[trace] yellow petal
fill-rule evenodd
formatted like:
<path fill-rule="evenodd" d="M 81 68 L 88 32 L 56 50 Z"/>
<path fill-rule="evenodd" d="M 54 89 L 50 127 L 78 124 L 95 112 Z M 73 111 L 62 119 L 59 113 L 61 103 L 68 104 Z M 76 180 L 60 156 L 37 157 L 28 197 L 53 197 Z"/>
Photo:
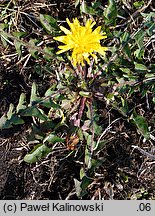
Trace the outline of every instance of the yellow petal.
<path fill-rule="evenodd" d="M 102 55 L 105 55 L 105 51 L 109 50 L 108 49 L 107 47 L 101 47 L 96 50 L 96 51 Z"/>
<path fill-rule="evenodd" d="M 86 63 L 90 64 L 90 61 L 88 57 L 84 57 L 84 59 L 88 62 Z"/>
<path fill-rule="evenodd" d="M 66 36 L 56 36 L 58 37 L 53 37 L 53 39 L 58 41 L 63 42 L 64 41 Z"/>
<path fill-rule="evenodd" d="M 97 63 L 97 56 L 95 54 L 91 54 L 91 55 L 95 60 L 96 65 Z"/>
<path fill-rule="evenodd" d="M 89 19 L 88 21 L 87 19 L 86 26 L 88 28 L 92 28 L 96 23 L 97 22 L 93 22 L 93 21 Z"/>
<path fill-rule="evenodd" d="M 60 49 L 57 53 L 58 54 L 60 54 L 67 51 L 71 49 L 71 47 L 66 45 L 62 46 L 58 46 L 59 50 Z"/>
<path fill-rule="evenodd" d="M 100 32 L 101 30 L 101 26 L 99 26 L 94 30 L 92 29 L 93 27 L 96 23 L 92 20 L 91 19 L 87 20 L 86 24 L 85 26 L 81 25 L 80 24 L 78 19 L 76 17 L 71 23 L 68 18 L 66 20 L 70 28 L 69 30 L 62 26 L 59 28 L 67 35 L 63 36 L 54 37 L 54 39 L 63 43 L 65 45 L 59 46 L 60 50 L 56 53 L 59 54 L 65 52 L 69 50 L 72 50 L 71 62 L 72 60 L 74 66 L 78 64 L 84 65 L 84 61 L 85 61 L 89 64 L 90 64 L 90 60 L 89 58 L 90 56 L 94 58 L 96 63 L 97 63 L 97 58 L 96 54 L 93 53 L 94 51 L 100 53 L 98 54 L 104 55 L 107 50 L 107 47 L 103 47 L 99 44 L 101 40 L 106 38 L 107 37 L 105 32 Z"/>
<path fill-rule="evenodd" d="M 67 17 L 66 20 L 69 26 L 71 27 L 71 23 Z"/>
<path fill-rule="evenodd" d="M 69 30 L 62 26 L 60 26 L 60 29 L 66 34 L 71 34 L 71 32 Z"/>

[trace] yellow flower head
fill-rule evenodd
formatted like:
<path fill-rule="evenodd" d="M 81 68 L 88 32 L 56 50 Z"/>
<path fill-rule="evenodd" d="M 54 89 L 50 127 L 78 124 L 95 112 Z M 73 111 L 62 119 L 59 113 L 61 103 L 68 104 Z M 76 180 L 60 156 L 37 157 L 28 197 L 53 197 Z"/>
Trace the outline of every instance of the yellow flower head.
<path fill-rule="evenodd" d="M 100 44 L 100 40 L 104 39 L 107 37 L 104 31 L 104 33 L 100 33 L 101 29 L 101 26 L 97 27 L 93 32 L 92 28 L 96 23 L 89 19 L 87 21 L 85 26 L 81 26 L 77 18 L 73 19 L 73 23 L 70 22 L 68 18 L 66 20 L 70 28 L 70 30 L 69 30 L 62 26 L 60 26 L 60 29 L 67 35 L 63 36 L 54 37 L 54 39 L 61 42 L 65 44 L 57 47 L 60 49 L 57 53 L 58 54 L 71 50 L 73 51 L 72 54 L 71 59 L 73 62 L 74 67 L 78 64 L 84 65 L 84 61 L 85 59 L 89 65 L 90 63 L 89 56 L 91 55 L 95 60 L 97 63 L 97 57 L 95 53 L 93 52 L 97 52 L 101 54 L 101 55 L 105 55 L 105 51 L 107 50 L 107 47 L 102 47 Z"/>

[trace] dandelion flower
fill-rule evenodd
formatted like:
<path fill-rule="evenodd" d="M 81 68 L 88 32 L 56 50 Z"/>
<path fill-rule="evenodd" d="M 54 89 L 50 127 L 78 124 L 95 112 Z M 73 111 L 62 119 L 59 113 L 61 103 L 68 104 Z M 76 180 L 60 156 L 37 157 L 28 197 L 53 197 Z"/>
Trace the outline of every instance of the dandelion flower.
<path fill-rule="evenodd" d="M 66 20 L 70 28 L 70 30 L 69 30 L 62 26 L 60 26 L 60 29 L 67 35 L 62 36 L 54 37 L 54 39 L 65 44 L 57 47 L 60 49 L 57 53 L 58 54 L 65 52 L 69 50 L 72 50 L 71 60 L 73 61 L 73 65 L 75 66 L 78 64 L 84 65 L 84 61 L 86 61 L 90 65 L 90 61 L 89 57 L 92 56 L 95 60 L 97 63 L 97 57 L 95 53 L 97 52 L 102 55 L 105 55 L 105 51 L 107 50 L 107 47 L 102 47 L 100 44 L 100 40 L 104 39 L 107 37 L 105 32 L 101 34 L 101 26 L 97 27 L 95 30 L 91 30 L 96 23 L 93 21 L 89 19 L 87 21 L 85 26 L 81 26 L 77 18 L 73 19 L 73 23 L 70 22 L 68 18 Z"/>

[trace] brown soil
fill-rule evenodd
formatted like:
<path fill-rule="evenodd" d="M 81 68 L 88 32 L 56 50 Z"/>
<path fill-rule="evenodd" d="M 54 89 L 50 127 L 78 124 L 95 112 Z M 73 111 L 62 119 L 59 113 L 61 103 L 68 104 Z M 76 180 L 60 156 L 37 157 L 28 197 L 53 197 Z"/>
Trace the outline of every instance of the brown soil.
<path fill-rule="evenodd" d="M 78 158 L 71 156 L 65 158 L 68 153 L 65 149 L 56 152 L 37 164 L 33 165 L 26 164 L 22 159 L 27 152 L 27 135 L 29 134 L 31 123 L 27 117 L 25 125 L 12 128 L 6 130 L 0 131 L 0 199 L 26 199 L 30 200 L 37 199 L 49 199 L 54 200 L 63 199 L 78 199 L 75 192 L 74 178 L 79 180 L 79 173 L 81 166 L 78 162 Z M 112 127 L 105 137 L 109 141 L 100 153 L 99 157 L 103 157 L 103 163 L 96 171 L 96 175 L 93 182 L 88 188 L 87 193 L 82 199 L 98 199 L 102 198 L 107 199 L 155 199 L 155 162 L 138 151 L 133 149 L 132 145 L 138 146 L 153 154 L 155 153 L 154 141 L 148 142 L 144 142 L 143 138 L 137 131 L 134 125 L 130 124 L 116 111 L 111 111 L 111 121 L 120 118 Z M 34 62 L 29 62 L 23 73 L 20 73 L 20 65 L 16 65 L 17 59 L 7 63 L 0 60 L 0 116 L 7 111 L 10 103 L 17 104 L 21 92 L 25 92 L 29 96 L 32 82 L 36 81 L 39 87 L 40 92 L 44 93 L 50 84 L 50 76 L 39 77 L 35 74 L 29 76 L 29 69 Z M 72 0 L 58 1 L 52 1 L 55 6 L 40 7 L 37 11 L 34 6 L 34 1 L 18 1 L 21 6 L 25 8 L 25 12 L 31 10 L 32 13 L 46 13 L 63 20 L 67 16 L 74 17 L 80 14 L 79 10 L 75 8 Z M 153 124 L 155 118 L 153 104 L 149 110 L 145 107 L 141 107 L 145 112 L 145 116 L 149 121 L 149 125 Z M 107 107 L 101 109 L 102 120 L 104 123 L 104 129 L 108 124 Z M 137 104 L 142 104 L 141 97 L 135 99 Z M 37 2 L 49 4 L 48 0 L 37 1 Z"/>

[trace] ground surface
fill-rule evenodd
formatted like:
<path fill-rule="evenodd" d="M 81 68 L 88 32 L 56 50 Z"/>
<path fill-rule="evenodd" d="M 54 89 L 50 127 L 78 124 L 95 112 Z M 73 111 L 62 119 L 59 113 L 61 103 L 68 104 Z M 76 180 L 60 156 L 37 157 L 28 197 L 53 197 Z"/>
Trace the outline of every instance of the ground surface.
<path fill-rule="evenodd" d="M 140 133 L 138 135 L 135 125 L 129 124 L 120 113 L 115 110 L 110 111 L 109 115 L 109 109 L 104 102 L 99 101 L 98 103 L 101 120 L 105 130 L 109 123 L 109 116 L 111 122 L 116 120 L 112 125 L 111 129 L 106 134 L 106 139 L 110 140 L 99 154 L 103 159 L 103 163 L 96 171 L 96 175 L 92 184 L 90 184 L 87 190 L 87 194 L 81 199 L 155 199 L 155 162 L 132 147 L 133 145 L 138 146 L 153 154 L 155 153 L 154 141 L 149 142 L 144 140 Z M 23 157 L 27 153 L 27 149 L 23 147 L 27 145 L 27 136 L 30 130 L 31 123 L 28 118 L 24 125 L 0 131 L 0 199 L 74 199 L 78 199 L 75 190 L 74 179 L 79 179 L 79 173 L 81 166 L 73 156 L 65 158 L 68 153 L 66 149 L 62 149 L 49 156 L 41 163 L 29 165 L 23 161 Z M 20 70 L 23 65 L 17 64 L 18 58 L 10 58 L 10 62 L 5 59 L 0 59 L 0 116 L 8 109 L 10 103 L 17 104 L 21 92 L 25 92 L 28 96 L 31 90 L 31 86 L 33 81 L 37 82 L 41 95 L 49 87 L 52 78 L 48 75 L 40 77 L 31 70 L 34 59 L 30 60 L 22 72 Z M 36 8 L 36 1 L 18 1 L 18 5 L 23 7 L 24 13 L 33 13 L 37 16 L 40 13 L 46 13 L 51 15 L 63 21 L 66 17 L 75 17 L 79 15 L 79 10 L 75 8 L 72 0 L 58 1 L 54 1 L 42 0 L 38 1 L 38 8 Z M 146 105 L 146 100 L 135 94 L 133 101 L 136 105 L 140 104 L 138 110 L 145 113 L 145 117 L 149 120 L 149 125 L 154 125 L 155 117 L 153 103 L 148 109 Z M 23 18 L 24 23 L 22 25 L 26 28 L 30 27 L 35 28 L 29 21 Z M 8 54 L 14 51 L 8 50 Z"/>

